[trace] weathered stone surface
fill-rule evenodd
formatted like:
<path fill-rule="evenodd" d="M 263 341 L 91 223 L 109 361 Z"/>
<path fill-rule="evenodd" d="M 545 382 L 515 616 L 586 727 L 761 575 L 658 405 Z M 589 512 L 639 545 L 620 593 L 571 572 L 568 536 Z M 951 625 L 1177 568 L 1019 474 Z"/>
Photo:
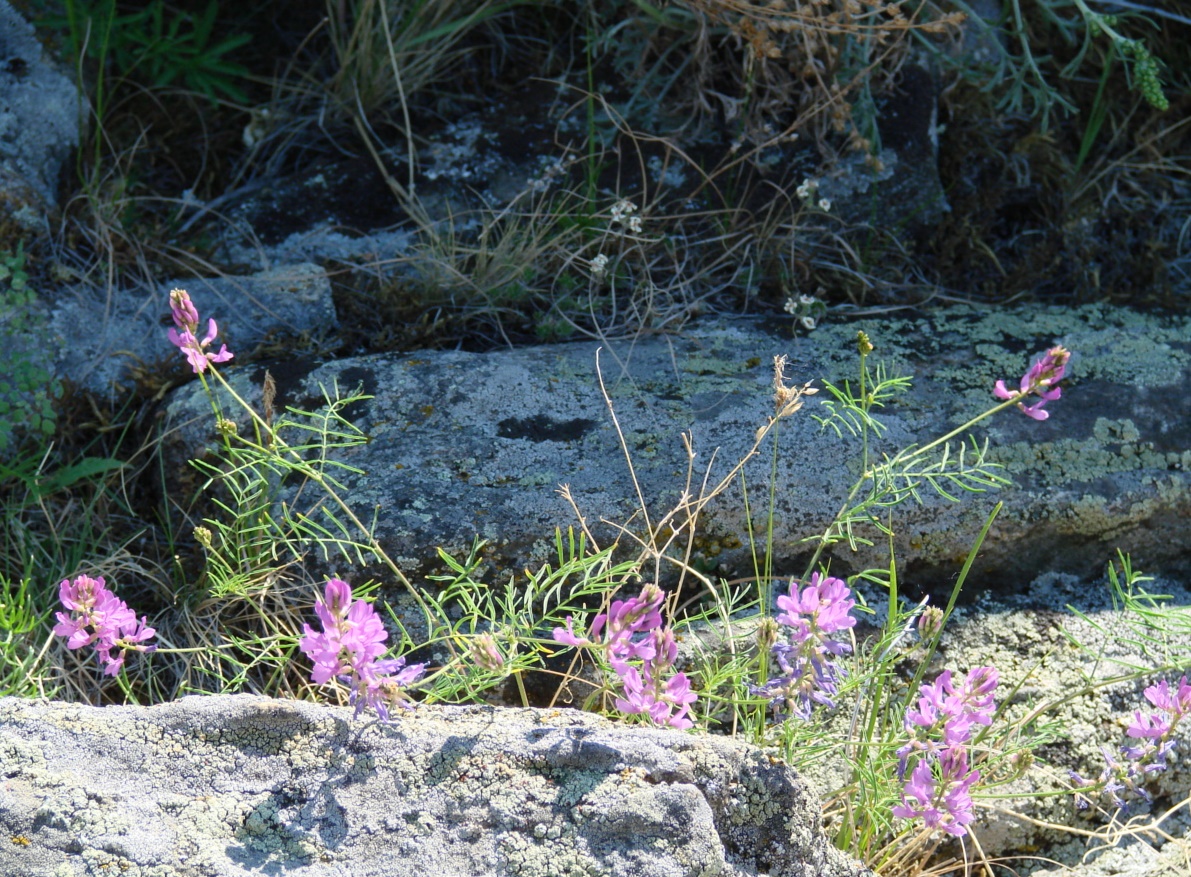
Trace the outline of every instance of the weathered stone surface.
<path fill-rule="evenodd" d="M 486 707 L 422 707 L 389 726 L 353 718 L 346 708 L 244 695 L 195 697 L 148 708 L 41 704 L 10 698 L 0 699 L 0 761 L 5 779 L 0 807 L 4 835 L 29 840 L 0 844 L 0 873 L 36 877 L 121 873 L 151 877 L 236 877 L 245 873 L 313 875 L 618 875 L 648 877 L 679 875 L 856 875 L 871 874 L 831 846 L 819 829 L 818 805 L 795 774 L 754 748 L 728 739 L 617 725 L 598 716 L 566 710 L 502 710 Z"/>
<path fill-rule="evenodd" d="M 1071 857 L 1072 865 L 1041 868 L 1028 872 L 1033 877 L 1182 877 L 1187 874 L 1191 857 L 1191 841 L 1186 838 L 1166 842 L 1158 849 L 1144 837 L 1124 839 L 1120 846 L 1104 850 L 1088 850 L 1086 844 L 1073 843 L 1075 855 Z"/>
<path fill-rule="evenodd" d="M 0 240 L 0 246 L 11 247 L 28 232 L 44 232 L 47 228 L 47 212 L 55 206 L 59 172 L 62 165 L 80 140 L 80 120 L 86 116 L 79 94 L 73 83 L 48 62 L 32 26 L 21 17 L 6 0 L 0 0 L 0 227 L 12 224 L 13 240 Z M 8 229 L 3 229 L 5 239 L 9 236 Z"/>
<path fill-rule="evenodd" d="M 989 858 L 1035 855 L 1038 865 L 1062 863 L 1065 869 L 1036 871 L 1050 876 L 1093 877 L 1123 873 L 1132 877 L 1173 876 L 1186 870 L 1165 870 L 1191 851 L 1191 817 L 1184 804 L 1191 793 L 1191 723 L 1182 721 L 1173 734 L 1174 750 L 1164 770 L 1144 775 L 1153 804 L 1125 792 L 1130 808 L 1119 814 L 1106 797 L 1084 811 L 1074 806 L 1067 770 L 1095 780 L 1104 768 L 1104 751 L 1124 760 L 1119 747 L 1140 744 L 1125 733 L 1137 709 L 1147 716 L 1155 711 L 1142 692 L 1162 677 L 1176 686 L 1191 652 L 1191 590 L 1174 580 L 1142 581 L 1141 589 L 1166 599 L 1139 601 L 1147 615 L 1124 611 L 1106 579 L 1087 580 L 1050 572 L 1036 579 L 1025 596 L 982 598 L 979 603 L 957 610 L 944 634 L 928 677 L 945 667 L 997 666 L 1000 676 L 997 696 L 999 728 L 1010 728 L 1039 712 L 1057 738 L 1044 747 L 1027 747 L 1037 759 L 1020 778 L 994 788 L 991 796 L 983 797 L 971 830 Z M 1147 831 L 1147 823 L 1161 819 L 1161 832 Z M 1010 747 L 1025 745 L 1025 736 L 1008 741 Z M 1134 831 L 1121 831 L 1126 820 Z"/>
<path fill-rule="evenodd" d="M 217 320 L 220 334 L 216 344 L 225 343 L 242 358 L 271 337 L 326 332 L 338 325 L 328 279 L 322 268 L 312 264 L 299 264 L 247 276 L 166 281 L 146 290 L 120 290 L 109 299 L 83 294 L 60 297 L 53 311 L 43 352 L 52 361 L 54 374 L 100 394 L 117 394 L 122 385 L 128 385 L 131 367 L 151 369 L 162 363 L 180 363 L 177 349 L 168 341 L 167 330 L 171 327 L 169 293 L 172 288 L 187 288 L 199 309 L 204 332 L 209 317 Z"/>
<path fill-rule="evenodd" d="M 1090 580 L 1049 572 L 1035 579 L 1024 594 L 1000 597 L 985 594 L 974 604 L 957 606 L 923 678 L 933 681 L 944 669 L 960 675 L 980 665 L 998 668 L 997 719 L 971 750 L 971 763 L 982 775 L 968 847 L 1013 873 L 1068 877 L 1172 877 L 1186 873 L 1186 867 L 1169 870 L 1191 850 L 1191 816 L 1185 805 L 1191 790 L 1191 722 L 1180 722 L 1170 739 L 1174 746 L 1164 770 L 1145 773 L 1141 781 L 1152 802 L 1121 789 L 1129 809 L 1117 812 L 1109 797 L 1091 793 L 1091 807 L 1077 807 L 1069 771 L 1095 781 L 1104 769 L 1106 752 L 1124 763 L 1121 747 L 1141 743 L 1126 734 L 1137 713 L 1155 713 L 1143 691 L 1163 678 L 1176 687 L 1191 658 L 1191 592 L 1181 582 L 1164 579 L 1140 582 L 1132 593 L 1146 613 L 1128 612 L 1105 576 Z M 679 664 L 699 653 L 726 651 L 729 637 L 745 649 L 756 641 L 756 617 L 683 632 Z M 833 798 L 850 780 L 843 758 L 828 758 L 797 765 L 805 782 L 823 799 Z M 818 709 L 821 736 L 847 740 L 855 731 L 853 700 L 844 698 L 834 712 Z M 916 671 L 927 653 L 911 634 L 901 641 L 904 678 Z M 855 583 L 870 607 L 883 607 L 888 595 L 865 583 Z M 861 641 L 876 634 L 872 618 L 862 618 L 855 631 Z M 1019 774 L 1004 756 L 1017 752 Z M 961 852 L 955 844 L 941 856 Z"/>
<path fill-rule="evenodd" d="M 374 276 L 410 275 L 429 283 L 441 269 L 425 263 L 418 236 L 409 228 L 432 225 L 468 241 L 496 216 L 555 186 L 583 186 L 589 167 L 576 159 L 589 135 L 583 102 L 575 103 L 566 83 L 531 81 L 515 92 L 489 96 L 482 109 L 422 130 L 412 186 L 405 167 L 392 175 L 415 196 L 400 198 L 370 158 L 315 157 L 294 174 L 259 182 L 231 195 L 226 217 L 211 230 L 220 239 L 220 259 L 239 268 L 267 268 L 296 261 L 358 265 Z M 880 148 L 875 155 L 845 148 L 828 160 L 797 137 L 775 137 L 743 163 L 739 209 L 772 212 L 775 194 L 784 208 L 803 181 L 814 180 L 812 204 L 826 198 L 830 214 L 845 220 L 908 232 L 933 229 L 949 209 L 938 170 L 937 77 L 920 64 L 906 64 L 893 87 L 877 99 Z M 637 131 L 651 130 L 650 137 L 622 137 L 606 155 L 600 173 L 600 191 L 638 192 L 643 188 L 672 206 L 676 216 L 697 205 L 710 210 L 723 206 L 706 192 L 704 168 L 731 163 L 740 166 L 740 143 L 723 132 L 699 127 L 700 134 L 670 128 L 655 117 L 626 120 Z M 600 124 L 612 122 L 599 107 Z M 406 154 L 389 156 L 402 166 Z"/>
<path fill-rule="evenodd" d="M 687 461 L 679 433 L 690 431 L 696 453 L 694 491 L 710 466 L 713 484 L 750 448 L 756 430 L 771 412 L 772 357 L 790 355 L 789 380 L 855 381 L 855 333 L 864 328 L 876 344 L 875 358 L 914 378 L 909 395 L 877 412 L 887 429 L 873 450 L 881 454 L 940 436 L 993 404 L 992 383 L 1002 377 L 1012 386 L 1040 352 L 1059 341 L 1074 350 L 1065 391 L 1044 423 L 1009 410 L 976 429 L 1014 485 L 949 503 L 924 486 L 921 505 L 906 503 L 895 512 L 896 546 L 904 580 L 926 584 L 953 578 L 995 502 L 1004 501 L 969 586 L 1017 591 L 1042 571 L 1093 574 L 1121 547 L 1148 571 L 1185 569 L 1191 556 L 1184 520 L 1191 508 L 1187 478 L 1191 408 L 1184 397 L 1191 340 L 1190 320 L 1090 306 L 982 313 L 971 307 L 950 307 L 908 319 L 888 315 L 822 327 L 808 338 L 791 338 L 787 324 L 718 321 L 694 327 L 679 337 L 651 337 L 605 345 L 600 363 L 653 522 L 672 509 L 687 487 Z M 593 531 L 609 536 L 600 520 L 627 521 L 635 510 L 635 492 L 596 378 L 596 344 L 584 343 L 488 353 L 436 352 L 348 359 L 316 367 L 276 369 L 280 405 L 317 406 L 325 388 L 362 388 L 375 398 L 352 407 L 350 417 L 372 440 L 340 457 L 366 474 L 345 477 L 347 499 L 367 518 L 377 509 L 379 538 L 397 561 L 415 572 L 434 566 L 436 545 L 463 555 L 477 535 L 489 540 L 496 569 L 515 571 L 550 558 L 553 530 L 575 520 L 556 488 L 566 482 Z M 826 391 L 781 426 L 776 480 L 775 553 L 779 573 L 801 573 L 812 537 L 826 529 L 857 477 L 858 438 L 819 428 Z M 707 506 L 695 546 L 695 560 L 728 575 L 752 571 L 742 493 L 738 484 Z M 170 403 L 172 424 L 179 425 L 176 466 L 213 439 L 208 404 L 197 385 L 180 390 Z M 772 451 L 768 444 L 747 468 L 754 532 L 764 534 Z M 877 546 L 836 547 L 837 570 L 883 564 L 884 538 L 870 529 Z M 264 366 L 228 370 L 235 388 L 256 404 Z"/>

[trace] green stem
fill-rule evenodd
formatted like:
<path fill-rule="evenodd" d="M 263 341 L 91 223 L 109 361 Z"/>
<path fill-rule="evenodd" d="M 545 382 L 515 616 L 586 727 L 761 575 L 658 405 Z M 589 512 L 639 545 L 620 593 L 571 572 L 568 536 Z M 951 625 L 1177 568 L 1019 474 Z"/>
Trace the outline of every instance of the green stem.
<path fill-rule="evenodd" d="M 775 423 L 772 433 L 773 443 L 773 454 L 772 454 L 766 541 L 766 551 L 764 567 L 764 575 L 760 583 L 761 611 L 761 618 L 767 618 L 772 594 L 774 525 L 776 513 L 776 490 L 778 459 L 778 439 L 780 428 L 780 418 Z"/>
<path fill-rule="evenodd" d="M 802 580 L 806 581 L 814 570 L 828 543 L 828 539 L 832 529 L 849 508 L 862 487 L 876 475 L 878 469 L 891 469 L 894 464 L 904 464 L 951 440 L 970 429 L 981 421 L 1020 402 L 1027 394 L 1018 393 L 1012 399 L 1006 400 L 947 433 L 947 434 L 904 456 L 900 456 L 881 466 L 865 471 L 853 486 L 844 502 L 828 527 L 819 538 L 819 542 L 804 572 Z"/>
<path fill-rule="evenodd" d="M 969 430 L 979 422 L 1001 411 L 1017 404 L 1029 394 L 1018 393 L 1013 398 L 1009 399 L 977 416 L 939 438 L 903 457 L 899 456 L 894 462 L 907 462 L 918 457 L 951 440 L 957 436 Z M 876 468 L 866 472 L 862 478 L 866 479 L 875 474 Z"/>
<path fill-rule="evenodd" d="M 328 482 L 318 469 L 309 465 L 297 452 L 290 448 L 231 386 L 212 364 L 210 370 L 222 386 L 251 418 L 258 431 L 262 429 L 272 438 L 273 450 L 265 452 L 280 457 L 286 455 L 293 460 L 286 460 L 286 464 L 318 485 L 352 523 L 362 533 L 370 549 L 393 574 L 413 598 L 429 624 L 433 624 L 434 615 L 422 596 L 354 512 Z M 449 637 L 444 639 L 454 659 L 460 657 Z M 214 394 L 208 393 L 213 399 Z"/>
<path fill-rule="evenodd" d="M 869 467 L 870 455 L 869 445 L 870 423 L 870 417 L 872 405 L 872 401 L 869 397 L 867 389 L 867 379 L 866 361 L 868 353 L 865 347 L 861 346 L 859 353 L 860 358 L 859 369 L 860 404 L 864 415 L 861 424 L 862 446 L 862 471 L 867 471 Z"/>

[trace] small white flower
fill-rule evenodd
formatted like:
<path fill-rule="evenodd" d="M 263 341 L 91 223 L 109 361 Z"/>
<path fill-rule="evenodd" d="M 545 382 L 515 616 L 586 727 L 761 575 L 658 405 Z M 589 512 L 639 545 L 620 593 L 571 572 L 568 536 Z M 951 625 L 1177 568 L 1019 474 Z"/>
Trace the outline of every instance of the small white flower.
<path fill-rule="evenodd" d="M 809 331 L 816 328 L 816 319 L 810 316 L 804 316 L 800 318 L 801 325 Z"/>
<path fill-rule="evenodd" d="M 804 294 L 799 296 L 799 303 L 804 306 L 809 306 L 814 305 L 816 301 L 815 297 L 808 295 Z"/>
<path fill-rule="evenodd" d="M 637 209 L 634 203 L 626 199 L 622 199 L 615 204 L 611 210 L 611 222 L 615 224 L 625 223 L 627 217 L 634 213 Z"/>
<path fill-rule="evenodd" d="M 791 314 L 796 314 L 799 308 L 799 303 L 793 296 L 789 296 L 784 305 L 784 312 Z"/>
<path fill-rule="evenodd" d="M 630 233 L 639 234 L 642 230 L 642 222 L 640 217 L 632 215 L 638 210 L 634 203 L 626 199 L 621 199 L 610 210 L 610 225 L 620 225 Z"/>
<path fill-rule="evenodd" d="M 831 210 L 831 201 L 826 198 L 822 198 L 818 203 L 819 208 L 825 212 Z"/>
<path fill-rule="evenodd" d="M 609 260 L 608 256 L 601 253 L 591 260 L 590 264 L 590 268 L 593 278 L 600 282 L 606 275 L 607 267 Z"/>
<path fill-rule="evenodd" d="M 796 190 L 798 197 L 804 200 L 810 199 L 817 190 L 818 186 L 818 181 L 812 178 L 805 178 L 800 186 Z"/>

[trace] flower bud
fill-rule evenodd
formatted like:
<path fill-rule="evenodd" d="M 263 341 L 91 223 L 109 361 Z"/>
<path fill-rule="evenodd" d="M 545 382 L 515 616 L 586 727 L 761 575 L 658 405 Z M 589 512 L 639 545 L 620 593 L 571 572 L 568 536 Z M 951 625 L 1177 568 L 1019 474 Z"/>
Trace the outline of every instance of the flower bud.
<path fill-rule="evenodd" d="M 926 606 L 918 618 L 917 629 L 919 635 L 922 640 L 930 640 L 938 636 L 942 630 L 944 618 L 943 610 L 936 606 Z"/>
<path fill-rule="evenodd" d="M 485 670 L 492 672 L 497 672 L 504 666 L 505 658 L 497 646 L 493 637 L 490 633 L 482 633 L 472 637 L 470 645 L 470 656 L 475 664 Z"/>
<path fill-rule="evenodd" d="M 170 299 L 172 316 L 176 326 L 183 331 L 196 332 L 198 326 L 199 318 L 197 310 L 191 301 L 186 290 L 175 289 L 170 292 Z"/>
<path fill-rule="evenodd" d="M 767 652 L 776 642 L 778 638 L 778 623 L 772 618 L 767 617 L 762 620 L 756 632 L 756 640 L 758 648 L 761 652 Z"/>

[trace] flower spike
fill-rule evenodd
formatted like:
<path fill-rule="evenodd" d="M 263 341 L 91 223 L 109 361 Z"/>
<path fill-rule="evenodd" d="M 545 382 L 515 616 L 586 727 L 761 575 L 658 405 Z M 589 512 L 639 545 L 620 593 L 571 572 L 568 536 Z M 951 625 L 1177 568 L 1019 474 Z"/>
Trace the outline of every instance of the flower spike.
<path fill-rule="evenodd" d="M 218 335 L 218 328 L 214 319 L 208 319 L 207 332 L 201 341 L 197 337 L 199 315 L 187 292 L 181 289 L 176 289 L 170 292 L 171 314 L 177 329 L 170 329 L 168 333 L 169 340 L 182 351 L 195 374 L 201 374 L 213 363 L 222 363 L 232 359 L 233 355 L 224 343 L 217 353 L 206 351 Z"/>
<path fill-rule="evenodd" d="M 1067 349 L 1061 346 L 1056 346 L 1048 351 L 1043 357 L 1034 363 L 1021 379 L 1017 391 L 1009 390 L 1002 379 L 995 382 L 993 393 L 996 397 L 1003 400 L 1023 399 L 1032 394 L 1038 395 L 1041 399 L 1031 406 L 1027 406 L 1019 400 L 1017 407 L 1025 414 L 1038 421 L 1046 420 L 1049 416 L 1049 412 L 1043 409 L 1046 402 L 1058 399 L 1061 395 L 1061 388 L 1057 385 L 1063 377 L 1071 354 Z"/>

